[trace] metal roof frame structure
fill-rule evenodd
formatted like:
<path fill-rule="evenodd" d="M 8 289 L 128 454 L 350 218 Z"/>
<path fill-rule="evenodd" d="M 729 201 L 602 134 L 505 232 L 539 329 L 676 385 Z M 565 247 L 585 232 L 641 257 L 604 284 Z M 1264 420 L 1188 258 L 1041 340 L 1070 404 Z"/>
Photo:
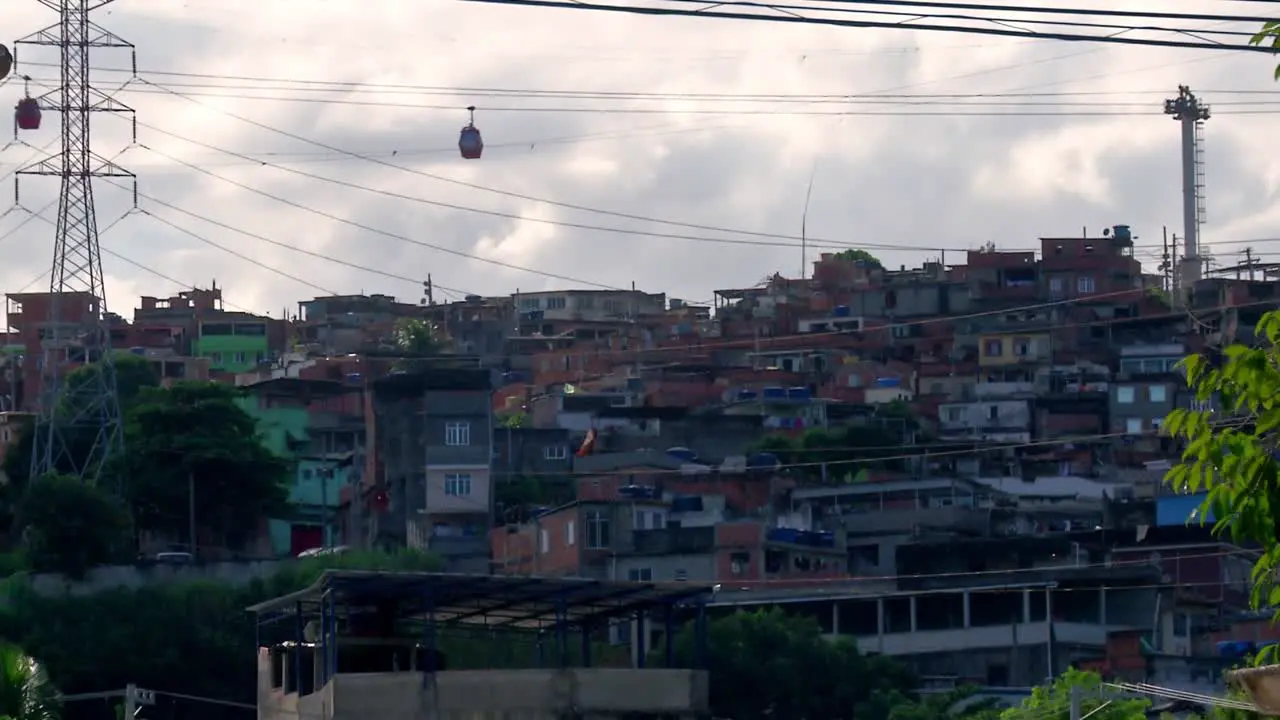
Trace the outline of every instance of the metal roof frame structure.
<path fill-rule="evenodd" d="M 395 602 L 398 615 L 407 618 L 420 618 L 440 626 L 465 626 L 487 628 L 516 628 L 534 630 L 555 626 L 592 626 L 601 621 L 656 609 L 673 609 L 677 606 L 703 604 L 712 593 L 712 587 L 685 583 L 668 584 L 613 582 L 582 578 L 561 578 L 476 575 L 441 573 L 328 570 L 308 588 L 248 607 L 258 618 L 259 626 L 291 617 L 321 616 L 323 603 L 329 602 L 338 614 L 353 615 L 371 611 L 378 603 Z"/>

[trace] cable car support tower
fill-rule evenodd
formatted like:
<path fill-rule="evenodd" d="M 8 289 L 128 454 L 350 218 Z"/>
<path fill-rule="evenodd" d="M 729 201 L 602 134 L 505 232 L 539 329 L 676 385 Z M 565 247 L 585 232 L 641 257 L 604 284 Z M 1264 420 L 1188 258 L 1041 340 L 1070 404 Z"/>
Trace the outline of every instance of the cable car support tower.
<path fill-rule="evenodd" d="M 1164 113 L 1179 121 L 1181 128 L 1181 143 L 1183 202 L 1183 235 L 1184 247 L 1182 265 L 1173 276 L 1179 281 L 1180 295 L 1187 294 L 1204 274 L 1204 259 L 1200 252 L 1200 230 L 1205 221 L 1204 180 L 1204 124 L 1210 117 L 1209 106 L 1201 102 L 1188 86 L 1179 86 L 1179 96 L 1164 101 Z"/>
<path fill-rule="evenodd" d="M 133 113 L 132 109 L 92 85 L 90 78 L 90 51 L 95 48 L 128 48 L 136 65 L 135 46 L 92 22 L 89 15 L 114 0 L 37 0 L 58 14 L 58 22 L 15 43 L 14 64 L 19 65 L 18 49 L 28 45 L 56 48 L 60 51 L 60 86 L 36 98 L 42 110 L 61 114 L 61 151 L 18 170 L 14 196 L 21 175 L 57 176 L 61 182 L 48 300 L 48 316 L 41 333 L 39 417 L 30 465 L 31 477 L 54 471 L 77 476 L 88 482 L 97 482 L 108 460 L 123 450 L 122 423 L 111 344 L 93 188 L 93 178 L 127 178 L 133 183 L 136 204 L 136 176 L 91 150 L 91 117 L 97 113 Z M 73 386 L 66 384 L 69 368 L 95 361 L 100 369 Z"/>

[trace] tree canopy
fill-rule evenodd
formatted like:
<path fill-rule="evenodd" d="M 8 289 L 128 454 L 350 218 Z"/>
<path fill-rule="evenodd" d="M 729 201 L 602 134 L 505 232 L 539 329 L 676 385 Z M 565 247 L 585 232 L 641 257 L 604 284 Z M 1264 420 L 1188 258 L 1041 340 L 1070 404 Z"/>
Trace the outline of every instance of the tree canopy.
<path fill-rule="evenodd" d="M 1194 391 L 1199 409 L 1178 409 L 1170 413 L 1163 424 L 1164 430 L 1184 443 L 1181 461 L 1165 475 L 1174 492 L 1206 493 L 1206 499 L 1198 513 L 1202 522 L 1211 517 L 1214 531 L 1241 543 L 1256 543 L 1263 551 L 1254 567 L 1254 602 L 1260 608 L 1280 608 L 1280 590 L 1274 580 L 1280 553 L 1280 464 L 1276 460 L 1280 410 L 1280 313 L 1267 313 L 1256 327 L 1257 346 L 1231 345 L 1217 358 L 1194 354 L 1183 361 L 1189 387 Z"/>
<path fill-rule="evenodd" d="M 888 657 L 861 655 L 852 639 L 841 638 L 833 641 L 823 637 L 819 627 L 812 619 L 788 614 L 777 608 L 752 612 L 739 612 L 710 620 L 708 648 L 712 715 L 740 720 L 804 720 L 808 719 L 841 720 L 857 717 L 861 720 L 886 718 L 893 707 L 909 702 L 917 681 L 906 668 Z M 676 639 L 677 662 L 687 665 L 694 661 L 695 639 L 692 626 L 684 628 Z"/>
<path fill-rule="evenodd" d="M 45 672 L 43 666 L 17 646 L 10 643 L 0 643 L 0 717 L 9 720 L 57 720 L 60 716 L 60 705 L 57 692 Z"/>
<path fill-rule="evenodd" d="M 869 252 L 864 250 L 851 248 L 838 252 L 835 256 L 840 259 L 852 262 L 861 262 L 869 267 L 877 269 L 884 269 L 881 261 Z"/>
<path fill-rule="evenodd" d="M 1151 704 L 1149 700 L 1138 698 L 1124 698 L 1105 692 L 1101 677 L 1096 673 L 1074 669 L 1070 669 L 1055 679 L 1052 684 L 1039 686 L 1033 689 L 1032 695 L 1016 707 L 1010 708 L 1001 713 L 1000 720 L 1069 720 L 1073 689 L 1076 694 L 1081 716 L 1087 716 L 1096 720 L 1144 720 Z"/>
<path fill-rule="evenodd" d="M 229 548 L 240 544 L 263 516 L 280 516 L 286 509 L 289 462 L 263 446 L 254 418 L 235 403 L 238 393 L 235 388 L 210 382 L 185 382 L 167 389 L 145 388 L 126 416 L 125 440 L 128 451 L 122 461 L 126 495 L 133 519 L 137 527 L 185 538 L 192 490 L 198 526 L 220 539 Z"/>
<path fill-rule="evenodd" d="M 50 473 L 30 483 L 18 509 L 18 525 L 22 534 L 22 548 L 32 569 L 41 572 L 58 572 L 76 579 L 92 567 L 113 561 L 129 554 L 129 522 L 126 512 L 117 498 L 74 477 Z"/>
<path fill-rule="evenodd" d="M 96 692 L 135 683 L 142 687 L 249 703 L 256 701 L 255 626 L 246 606 L 296 591 L 313 583 L 325 569 L 337 567 L 376 570 L 439 570 L 436 557 L 411 550 L 393 553 L 355 552 L 289 561 L 276 575 L 238 587 L 211 581 L 157 584 L 136 588 L 114 588 L 87 595 L 39 596 L 19 578 L 10 579 L 0 603 L 0 638 L 22 648 L 40 660 L 49 680 L 65 694 Z M 157 708 L 157 717 L 179 717 L 189 720 L 221 720 L 227 717 L 225 707 L 186 703 L 180 708 Z M 69 703 L 63 711 L 64 720 L 87 720 L 103 718 L 101 706 L 90 703 Z M 10 710 L 0 695 L 0 714 Z"/>
<path fill-rule="evenodd" d="M 879 460 L 883 458 L 900 457 L 906 438 L 901 429 L 886 425 L 871 424 L 827 429 L 814 428 L 797 437 L 785 435 L 775 435 L 764 438 L 752 448 L 752 452 L 767 452 L 777 455 L 781 463 L 816 479 L 824 478 L 831 483 L 856 482 L 870 469 L 902 468 L 902 460 Z"/>
<path fill-rule="evenodd" d="M 395 322 L 393 337 L 397 350 L 411 356 L 429 355 L 438 353 L 444 349 L 443 337 L 439 329 L 426 319 L 418 318 L 401 318 Z"/>

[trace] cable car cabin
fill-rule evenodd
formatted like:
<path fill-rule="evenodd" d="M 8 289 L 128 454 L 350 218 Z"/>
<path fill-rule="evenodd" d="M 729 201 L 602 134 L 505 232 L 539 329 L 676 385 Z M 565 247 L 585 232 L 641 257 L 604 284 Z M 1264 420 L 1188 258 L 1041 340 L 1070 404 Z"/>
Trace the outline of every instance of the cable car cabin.
<path fill-rule="evenodd" d="M 483 141 L 480 131 L 473 125 L 470 124 L 461 130 L 459 142 L 459 148 L 464 159 L 480 159 L 483 151 Z"/>
<path fill-rule="evenodd" d="M 0 44 L 0 80 L 3 80 L 11 71 L 13 63 L 13 59 L 12 55 L 6 46 Z"/>
<path fill-rule="evenodd" d="M 17 127 L 21 130 L 38 130 L 41 125 L 42 113 L 39 106 L 38 101 L 33 98 L 27 97 L 19 101 L 15 110 L 15 116 Z"/>

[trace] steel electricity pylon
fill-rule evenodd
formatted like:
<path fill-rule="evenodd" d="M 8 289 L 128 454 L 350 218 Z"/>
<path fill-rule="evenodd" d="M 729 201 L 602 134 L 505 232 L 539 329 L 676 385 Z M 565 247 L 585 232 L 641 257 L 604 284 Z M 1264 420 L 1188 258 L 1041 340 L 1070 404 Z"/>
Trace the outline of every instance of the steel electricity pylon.
<path fill-rule="evenodd" d="M 133 45 L 90 21 L 90 14 L 113 0 L 37 0 L 58 14 L 58 22 L 14 43 L 15 66 L 22 65 L 18 50 L 25 45 L 57 48 L 60 53 L 60 86 L 36 98 L 42 110 L 61 115 L 61 151 L 18 170 L 18 175 L 59 176 L 61 184 L 46 322 L 41 328 L 42 356 L 38 359 L 41 379 L 39 402 L 40 414 L 31 461 L 31 478 L 52 471 L 76 475 L 88 482 L 97 482 L 109 459 L 124 448 L 93 192 L 94 177 L 134 178 L 133 174 L 92 151 L 90 118 L 97 113 L 133 113 L 131 109 L 91 84 L 90 55 L 93 48 L 127 48 L 133 56 Z M 66 383 L 70 369 L 95 361 L 100 371 L 92 373 L 82 382 Z"/>

